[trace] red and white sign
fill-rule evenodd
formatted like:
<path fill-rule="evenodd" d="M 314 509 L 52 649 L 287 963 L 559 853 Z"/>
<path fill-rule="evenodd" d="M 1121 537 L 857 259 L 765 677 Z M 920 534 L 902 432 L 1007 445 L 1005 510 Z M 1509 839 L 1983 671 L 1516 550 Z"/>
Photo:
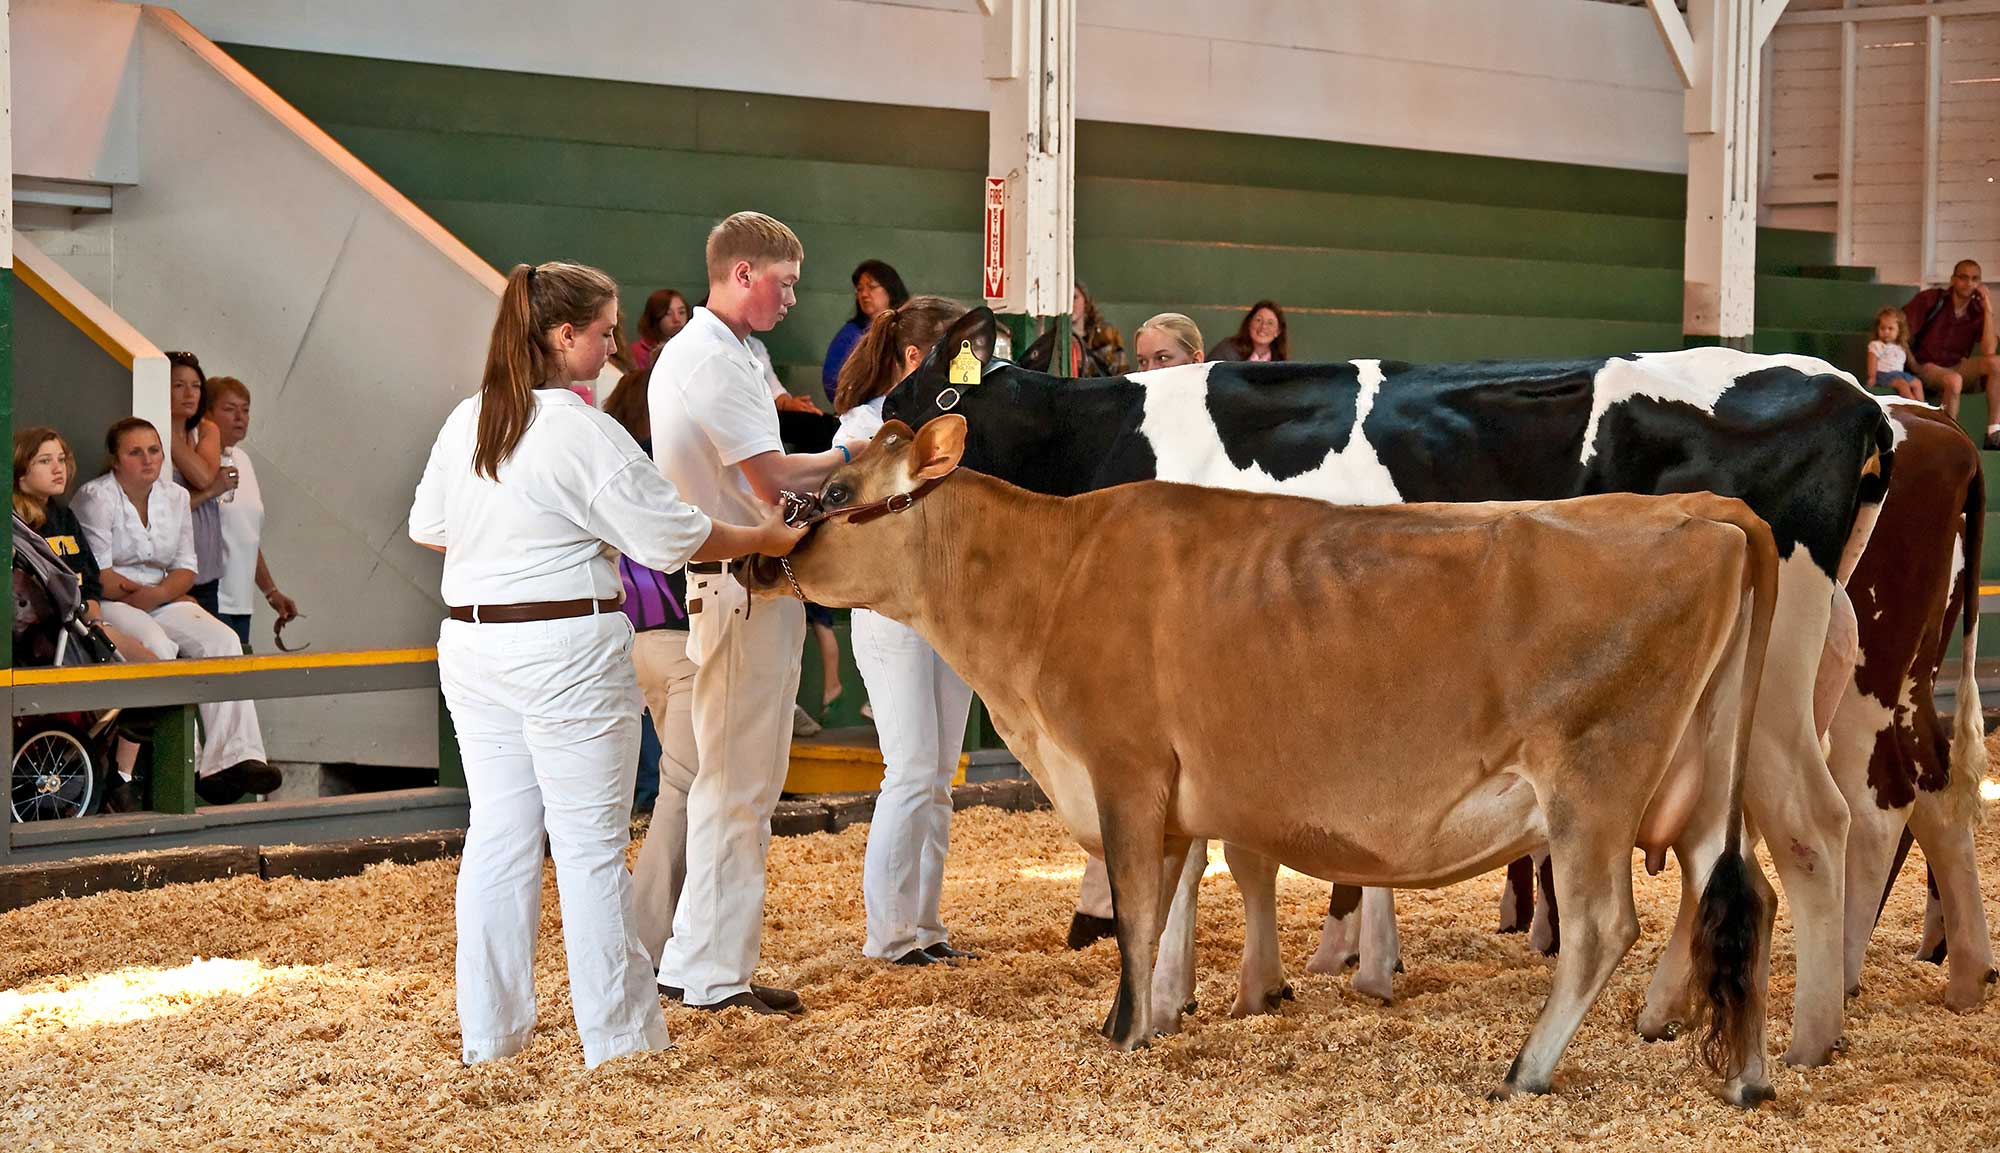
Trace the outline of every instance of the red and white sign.
<path fill-rule="evenodd" d="M 1004 297 L 1006 265 L 1006 247 L 1005 226 L 1007 183 L 1006 177 L 986 178 L 983 293 L 988 300 L 996 300 Z"/>

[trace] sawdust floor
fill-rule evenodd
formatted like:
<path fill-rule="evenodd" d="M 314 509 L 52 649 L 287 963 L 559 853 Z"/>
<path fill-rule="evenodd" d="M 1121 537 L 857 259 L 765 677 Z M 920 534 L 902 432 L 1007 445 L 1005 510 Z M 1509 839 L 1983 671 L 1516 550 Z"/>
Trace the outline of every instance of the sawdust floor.
<path fill-rule="evenodd" d="M 1914 854 L 1872 946 L 1862 994 L 1849 1005 L 1850 1054 L 1826 1069 L 1778 1072 L 1779 1101 L 1750 1116 L 1720 1104 L 1682 1045 L 1643 1045 L 1629 1027 L 1672 913 L 1674 873 L 1638 881 L 1644 936 L 1567 1050 L 1554 1096 L 1488 1103 L 1546 991 L 1551 967 L 1518 936 L 1493 933 L 1497 876 L 1404 897 L 1401 999 L 1388 1009 L 1351 992 L 1347 978 L 1305 975 L 1327 890 L 1288 873 L 1281 888 L 1285 958 L 1299 998 L 1281 1016 L 1227 1020 L 1242 926 L 1236 889 L 1218 865 L 1202 887 L 1199 1011 L 1184 1034 L 1132 1055 L 1113 1053 L 1095 1032 L 1115 988 L 1115 946 L 1072 953 L 1062 946 L 1083 859 L 1051 814 L 975 809 L 958 814 L 944 904 L 957 941 L 986 955 L 966 968 L 900 969 L 862 959 L 859 883 L 866 828 L 773 842 L 765 977 L 801 988 L 813 1011 L 796 1022 L 668 1009 L 676 1048 L 584 1070 L 567 997 L 554 885 L 547 883 L 538 970 L 539 1034 L 524 1055 L 471 1069 L 458 1065 L 452 976 L 454 860 L 376 869 L 329 882 L 243 879 L 47 903 L 0 916 L 0 1136 L 12 1150 L 1018 1149 L 1542 1148 L 1580 1141 L 1611 1148 L 1989 1149 L 2000 1143 L 2000 1005 L 1959 1017 L 1942 1008 L 1940 970 L 1913 960 L 1921 911 L 1922 863 Z M 1774 973 L 1774 1052 L 1787 1041 L 1793 961 L 1782 915 Z M 2000 888 L 2000 835 L 1990 823 L 1979 839 L 1989 908 Z"/>

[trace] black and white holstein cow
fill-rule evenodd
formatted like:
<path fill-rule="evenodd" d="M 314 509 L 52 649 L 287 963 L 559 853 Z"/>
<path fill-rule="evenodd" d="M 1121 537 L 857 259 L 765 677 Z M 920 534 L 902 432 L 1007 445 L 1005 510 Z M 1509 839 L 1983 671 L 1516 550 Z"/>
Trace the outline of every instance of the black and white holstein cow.
<path fill-rule="evenodd" d="M 1773 528 L 1782 559 L 1776 625 L 1764 668 L 1745 805 L 1758 833 L 1768 842 L 1790 907 L 1798 962 L 1789 1063 L 1824 1064 L 1841 1043 L 1843 888 L 1848 805 L 1827 767 L 1818 736 L 1851 666 L 1852 611 L 1838 586 L 1864 549 L 1889 476 L 1893 435 L 1884 411 L 1847 376 L 1814 358 L 1754 355 L 1723 348 L 1557 362 L 1418 366 L 1374 359 L 1321 365 L 1205 362 L 1123 377 L 1072 381 L 990 360 L 995 319 L 982 307 L 962 318 L 886 402 L 884 416 L 917 426 L 946 410 L 966 415 L 971 429 L 963 464 L 1034 491 L 1067 496 L 1144 478 L 1313 497 L 1339 504 L 1553 499 L 1598 493 L 1713 492 L 1742 499 Z M 1198 868 L 1184 871 L 1154 983 L 1153 1022 L 1170 1029 L 1193 990 L 1192 927 Z M 1694 894 L 1684 892 L 1680 922 L 1651 984 L 1642 1029 L 1671 1033 L 1681 1020 Z M 1275 944 L 1251 940 L 1236 1011 L 1263 1011 L 1277 987 L 1261 988 Z M 983 363 L 978 385 L 949 386 L 946 362 L 966 347 Z M 1850 639 L 1829 678 L 1820 670 L 1835 617 L 1847 620 Z M 1815 720 L 1815 683 L 1823 678 L 1835 689 Z"/>

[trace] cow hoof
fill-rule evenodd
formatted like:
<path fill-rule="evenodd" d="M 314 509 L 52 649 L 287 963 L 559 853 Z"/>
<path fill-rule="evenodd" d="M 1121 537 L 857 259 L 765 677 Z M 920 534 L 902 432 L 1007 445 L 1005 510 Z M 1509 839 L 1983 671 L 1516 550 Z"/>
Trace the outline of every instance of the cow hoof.
<path fill-rule="evenodd" d="M 1181 1014 L 1184 1016 L 1193 1016 L 1199 1011 L 1199 1001 L 1191 998 L 1182 1005 Z"/>
<path fill-rule="evenodd" d="M 1642 1021 L 1638 1026 L 1639 1035 L 1649 1043 L 1661 1041 L 1676 1041 L 1682 1034 L 1685 1027 L 1683 1021 L 1670 1019 L 1657 1025 Z"/>
<path fill-rule="evenodd" d="M 1308 972 L 1324 975 L 1337 975 L 1349 967 L 1357 963 L 1358 957 L 1353 954 L 1318 952 L 1308 961 L 1306 968 Z"/>
<path fill-rule="evenodd" d="M 1948 953 L 1947 941 L 1941 939 L 1933 946 L 1921 946 L 1916 958 L 1920 961 L 1936 965 L 1942 965 L 1946 960 Z"/>
<path fill-rule="evenodd" d="M 1846 1038 L 1838 1038 L 1830 1047 L 1803 1049 L 1796 1045 L 1786 1051 L 1782 1059 L 1785 1064 L 1795 1067 L 1804 1068 L 1822 1067 L 1831 1063 L 1837 1054 L 1845 1052 L 1847 1045 Z"/>
<path fill-rule="evenodd" d="M 1754 1110 L 1764 1103 L 1776 1099 L 1775 1089 L 1770 1084 L 1732 1082 L 1724 1087 L 1723 1098 L 1731 1104 L 1746 1109 Z"/>
<path fill-rule="evenodd" d="M 1281 987 L 1279 992 L 1280 996 L 1283 1000 L 1291 1001 L 1296 999 L 1293 988 L 1288 982 Z M 1993 980 L 1993 974 L 1989 972 L 1988 978 L 1989 982 Z"/>
<path fill-rule="evenodd" d="M 1981 979 L 1970 982 L 1949 982 L 1945 988 L 1944 1001 L 1949 1010 L 1959 1013 L 1968 1013 L 1978 1011 L 1985 1001 L 1989 985 L 1995 977 L 1990 969 Z"/>
<path fill-rule="evenodd" d="M 1078 912 L 1074 915 L 1066 939 L 1066 946 L 1072 950 L 1080 950 L 1099 940 L 1113 936 L 1115 932 L 1115 920 L 1108 918 L 1101 918 Z"/>
<path fill-rule="evenodd" d="M 1405 972 L 1405 966 L 1403 960 L 1399 958 L 1395 961 L 1393 968 L 1393 972 L 1397 974 L 1401 974 Z"/>
<path fill-rule="evenodd" d="M 1364 974 L 1357 974 L 1353 981 L 1353 987 L 1357 992 L 1379 999 L 1385 1006 L 1393 1003 L 1393 982 L 1390 978 L 1378 975 Z"/>
<path fill-rule="evenodd" d="M 1520 1095 L 1545 1095 L 1552 1091 L 1549 1085 L 1534 1086 L 1522 1084 L 1511 1081 L 1504 1081 L 1486 1094 L 1488 1101 L 1504 1101 Z"/>
<path fill-rule="evenodd" d="M 1848 987 L 1845 992 L 1846 997 L 1850 998 L 1859 997 L 1861 990 L 1861 986 L 1859 982 Z"/>
<path fill-rule="evenodd" d="M 1283 1000 L 1290 999 L 1290 989 L 1288 985 L 1279 989 L 1269 990 L 1259 993 L 1241 992 L 1230 1013 L 1230 1017 L 1239 1019 L 1256 1015 L 1270 1015 L 1280 1013 Z"/>

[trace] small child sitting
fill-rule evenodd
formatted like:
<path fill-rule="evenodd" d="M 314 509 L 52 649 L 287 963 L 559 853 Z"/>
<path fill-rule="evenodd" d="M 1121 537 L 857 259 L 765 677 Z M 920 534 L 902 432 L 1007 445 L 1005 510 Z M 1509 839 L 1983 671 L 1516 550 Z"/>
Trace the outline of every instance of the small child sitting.
<path fill-rule="evenodd" d="M 1890 389 L 1903 398 L 1920 401 L 1924 400 L 1924 388 L 1919 378 L 1906 370 L 1909 356 L 1907 324 L 1904 314 L 1899 308 L 1889 307 L 1879 311 L 1875 318 L 1873 338 L 1868 345 L 1868 367 L 1864 379 L 1879 389 Z"/>

